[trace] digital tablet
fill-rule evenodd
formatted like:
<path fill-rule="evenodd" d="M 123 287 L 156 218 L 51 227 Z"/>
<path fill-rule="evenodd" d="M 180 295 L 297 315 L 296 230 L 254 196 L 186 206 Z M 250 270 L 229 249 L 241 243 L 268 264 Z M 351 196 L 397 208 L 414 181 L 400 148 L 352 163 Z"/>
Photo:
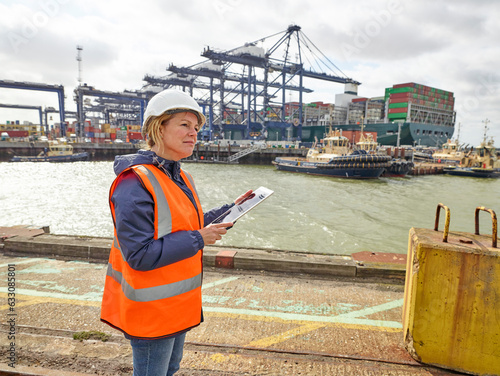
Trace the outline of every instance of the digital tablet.
<path fill-rule="evenodd" d="M 211 223 L 221 223 L 230 222 L 234 223 L 241 217 L 247 213 L 269 197 L 275 192 L 265 187 L 260 187 L 255 190 L 243 201 L 235 205 L 225 212 Z"/>

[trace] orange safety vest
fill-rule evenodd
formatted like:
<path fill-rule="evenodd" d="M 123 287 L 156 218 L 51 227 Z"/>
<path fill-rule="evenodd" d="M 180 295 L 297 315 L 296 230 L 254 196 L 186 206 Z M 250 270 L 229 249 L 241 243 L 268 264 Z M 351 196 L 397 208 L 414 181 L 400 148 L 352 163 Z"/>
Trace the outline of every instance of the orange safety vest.
<path fill-rule="evenodd" d="M 115 223 L 113 244 L 111 248 L 101 308 L 101 321 L 110 325 L 133 337 L 150 339 L 170 336 L 199 325 L 201 320 L 202 249 L 195 256 L 149 271 L 138 271 L 131 268 L 123 257 L 117 235 Z M 154 199 L 155 226 L 154 239 L 158 239 L 170 233 L 185 230 L 198 230 L 203 227 L 203 212 L 191 176 L 181 171 L 182 178 L 192 192 L 198 208 L 198 213 L 189 198 L 168 176 L 153 165 L 139 165 L 129 168 L 136 174 Z M 113 183 L 110 190 L 110 205 L 113 218 L 115 222 L 114 206 L 111 198 L 118 181 L 118 176 Z"/>

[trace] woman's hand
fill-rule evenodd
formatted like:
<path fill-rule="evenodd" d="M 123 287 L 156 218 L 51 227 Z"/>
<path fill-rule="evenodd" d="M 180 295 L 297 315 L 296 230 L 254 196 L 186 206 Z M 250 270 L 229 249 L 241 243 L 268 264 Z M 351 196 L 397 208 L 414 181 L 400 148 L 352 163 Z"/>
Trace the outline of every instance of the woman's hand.
<path fill-rule="evenodd" d="M 202 237 L 205 245 L 211 245 L 216 243 L 216 241 L 221 240 L 223 235 L 227 233 L 227 228 L 232 227 L 234 223 L 228 222 L 224 223 L 210 224 L 202 229 L 198 230 Z"/>
<path fill-rule="evenodd" d="M 237 205 L 241 203 L 247 199 L 251 196 L 253 192 L 252 190 L 248 190 L 248 191 L 237 198 L 234 202 Z"/>

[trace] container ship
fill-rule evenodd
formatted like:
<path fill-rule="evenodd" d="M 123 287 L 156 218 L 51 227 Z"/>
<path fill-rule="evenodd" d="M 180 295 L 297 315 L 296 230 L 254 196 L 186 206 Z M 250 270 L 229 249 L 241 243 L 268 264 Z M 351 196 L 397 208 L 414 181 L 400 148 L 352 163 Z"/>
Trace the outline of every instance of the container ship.
<path fill-rule="evenodd" d="M 412 146 L 440 146 L 453 136 L 456 116 L 454 109 L 455 95 L 451 92 L 411 82 L 411 83 L 396 84 L 391 87 L 385 89 L 385 96 L 370 98 L 358 96 L 356 90 L 350 91 L 347 85 L 345 93 L 336 95 L 335 104 L 316 102 L 304 105 L 304 123 L 301 141 L 306 142 L 312 142 L 316 139 L 321 139 L 327 125 L 331 124 L 334 128 L 344 131 L 359 132 L 363 123 L 365 132 L 376 134 L 376 141 L 382 145 L 397 146 L 407 145 Z M 299 106 L 297 102 L 292 102 L 289 107 Z M 298 133 L 294 129 L 294 136 Z"/>

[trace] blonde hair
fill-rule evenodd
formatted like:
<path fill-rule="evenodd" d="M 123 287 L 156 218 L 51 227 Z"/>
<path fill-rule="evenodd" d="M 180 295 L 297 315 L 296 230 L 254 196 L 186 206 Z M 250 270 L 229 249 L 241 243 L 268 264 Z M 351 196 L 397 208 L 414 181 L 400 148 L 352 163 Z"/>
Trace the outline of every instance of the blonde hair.
<path fill-rule="evenodd" d="M 161 130 L 162 126 L 172 118 L 175 114 L 162 113 L 164 114 L 154 117 L 150 117 L 143 127 L 142 133 L 146 143 L 142 146 L 147 150 L 152 150 L 150 149 L 157 144 L 161 151 L 163 151 L 163 143 L 161 140 Z"/>

